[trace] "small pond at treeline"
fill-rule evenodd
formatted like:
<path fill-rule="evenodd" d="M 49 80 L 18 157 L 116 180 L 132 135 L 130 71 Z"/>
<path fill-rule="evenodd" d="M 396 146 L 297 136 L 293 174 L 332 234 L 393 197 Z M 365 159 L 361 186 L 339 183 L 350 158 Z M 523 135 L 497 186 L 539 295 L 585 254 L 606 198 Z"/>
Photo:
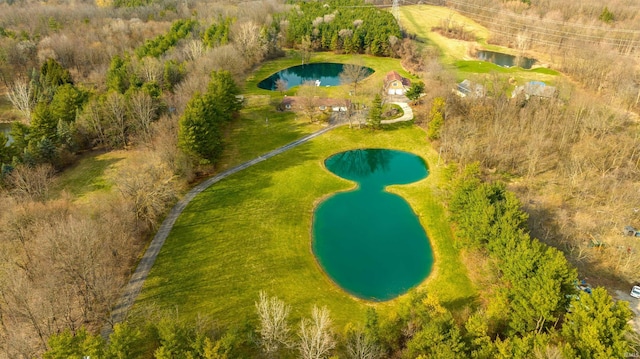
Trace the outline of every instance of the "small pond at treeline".
<path fill-rule="evenodd" d="M 338 193 L 323 201 L 316 209 L 313 224 L 313 251 L 320 265 L 333 281 L 352 295 L 369 300 L 380 301 L 392 299 L 404 293 L 424 280 L 430 272 L 433 264 L 433 257 L 430 243 L 418 218 L 409 205 L 401 196 L 385 191 L 385 186 L 408 184 L 429 176 L 426 164 L 420 157 L 410 153 L 383 149 L 358 149 L 335 154 L 324 161 L 328 170 L 341 177 L 358 183 L 358 187 L 352 191 Z"/>
<path fill-rule="evenodd" d="M 476 55 L 478 59 L 496 64 L 503 67 L 509 67 L 518 66 L 524 69 L 529 69 L 533 66 L 536 61 L 535 59 L 524 57 L 517 57 L 512 55 L 491 51 L 479 50 Z"/>
<path fill-rule="evenodd" d="M 316 83 L 319 86 L 336 86 L 341 84 L 340 75 L 343 72 L 344 64 L 334 63 L 314 63 L 312 64 L 300 65 L 284 69 L 259 82 L 257 87 L 268 90 L 276 90 L 276 82 L 280 79 L 285 80 L 288 89 L 292 87 L 297 86 L 309 81 Z M 370 68 L 366 68 L 370 76 L 374 71 Z"/>

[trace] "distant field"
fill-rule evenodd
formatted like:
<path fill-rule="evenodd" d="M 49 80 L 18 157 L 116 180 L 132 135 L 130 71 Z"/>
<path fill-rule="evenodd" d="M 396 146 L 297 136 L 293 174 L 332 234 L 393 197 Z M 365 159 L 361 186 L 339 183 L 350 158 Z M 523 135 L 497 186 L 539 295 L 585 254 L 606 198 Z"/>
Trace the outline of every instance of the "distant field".
<path fill-rule="evenodd" d="M 352 148 L 373 147 L 405 150 L 424 156 L 430 165 L 432 173 L 427 179 L 411 185 L 393 187 L 391 191 L 402 194 L 409 202 L 425 227 L 434 247 L 436 260 L 435 271 L 422 286 L 437 294 L 446 305 L 457 308 L 473 300 L 475 293 L 454 246 L 448 224 L 443 216 L 444 210 L 434 193 L 441 178 L 436 164 L 437 154 L 426 145 L 424 131 L 411 125 L 404 125 L 388 131 L 372 133 L 367 130 L 336 129 L 310 142 L 234 175 L 214 185 L 196 198 L 177 221 L 154 266 L 134 309 L 142 312 L 146 307 L 177 308 L 185 318 L 195 318 L 198 314 L 207 316 L 224 325 L 231 325 L 243 320 L 255 320 L 254 303 L 260 290 L 276 295 L 292 305 L 294 319 L 307 314 L 313 304 L 327 305 L 339 329 L 347 323 L 363 321 L 366 308 L 373 305 L 384 311 L 398 300 L 377 304 L 353 298 L 335 285 L 323 273 L 311 252 L 310 230 L 314 207 L 323 198 L 337 191 L 349 189 L 352 184 L 329 173 L 321 164 L 324 159 L 334 153 Z"/>
<path fill-rule="evenodd" d="M 543 81 L 549 84 L 553 85 L 559 72 L 545 68 L 539 68 L 528 70 L 516 67 L 510 68 L 504 68 L 489 62 L 481 61 L 471 58 L 469 54 L 470 50 L 480 47 L 488 50 L 516 55 L 516 50 L 498 46 L 486 44 L 489 33 L 488 29 L 451 9 L 444 7 L 425 5 L 413 5 L 411 6 L 401 6 L 400 11 L 400 17 L 402 25 L 408 32 L 416 35 L 418 40 L 437 47 L 440 51 L 441 61 L 454 69 L 458 80 L 468 78 L 480 82 L 486 80 L 486 74 L 494 73 L 505 74 L 513 78 L 520 84 L 529 81 Z M 430 30 L 434 27 L 441 26 L 442 21 L 450 19 L 453 24 L 459 24 L 476 36 L 475 42 L 450 39 Z"/>

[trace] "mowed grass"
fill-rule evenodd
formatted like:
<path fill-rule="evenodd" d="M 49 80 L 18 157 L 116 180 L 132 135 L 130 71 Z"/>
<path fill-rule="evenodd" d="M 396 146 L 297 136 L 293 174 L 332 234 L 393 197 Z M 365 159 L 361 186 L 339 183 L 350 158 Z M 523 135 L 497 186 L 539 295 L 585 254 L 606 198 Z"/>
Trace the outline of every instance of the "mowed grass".
<path fill-rule="evenodd" d="M 372 68 L 375 72 L 364 80 L 359 85 L 360 88 L 371 88 L 382 89 L 384 77 L 389 71 L 396 71 L 402 75 L 411 79 L 417 79 L 417 77 L 403 69 L 399 59 L 380 57 L 365 55 L 343 54 L 337 54 L 329 52 L 312 53 L 309 63 L 319 63 L 324 62 L 350 64 L 357 64 Z M 244 88 L 244 93 L 249 96 L 254 95 L 259 95 L 280 96 L 278 92 L 261 89 L 257 87 L 258 83 L 266 78 L 279 71 L 289 67 L 301 65 L 301 59 L 300 54 L 296 51 L 288 51 L 285 57 L 267 62 L 249 77 L 245 83 Z M 327 97 L 335 97 L 342 96 L 349 91 L 349 85 L 340 85 L 342 86 L 324 87 L 319 87 L 321 94 Z M 289 95 L 296 95 L 297 86 L 287 90 L 284 94 Z"/>
<path fill-rule="evenodd" d="M 438 295 L 446 305 L 456 308 L 474 298 L 475 292 L 453 245 L 453 239 L 440 201 L 435 195 L 442 179 L 434 162 L 438 155 L 426 144 L 423 130 L 410 125 L 400 125 L 385 131 L 351 130 L 345 127 L 334 130 L 307 143 L 229 177 L 214 185 L 193 200 L 176 223 L 159 256 L 134 307 L 134 313 L 144 313 L 146 307 L 177 309 L 184 318 L 194 319 L 199 315 L 208 316 L 225 327 L 256 320 L 254 303 L 261 289 L 292 304 L 292 319 L 308 316 L 313 305 L 328 306 L 338 329 L 350 322 L 364 322 L 366 307 L 373 306 L 384 312 L 396 305 L 398 299 L 382 303 L 373 303 L 354 298 L 335 285 L 321 270 L 311 251 L 311 227 L 315 205 L 334 193 L 352 188 L 353 184 L 329 173 L 323 166 L 323 160 L 334 153 L 350 149 L 371 147 L 404 150 L 423 156 L 431 166 L 431 176 L 411 186 L 396 186 L 391 190 L 402 194 L 413 207 L 431 239 L 435 254 L 435 270 L 421 286 Z"/>
<path fill-rule="evenodd" d="M 87 200 L 91 195 L 99 193 L 108 193 L 112 188 L 114 183 L 109 174 L 123 161 L 133 154 L 132 152 L 122 151 L 112 151 L 112 152 L 92 154 L 86 155 L 71 167 L 66 169 L 55 178 L 51 187 L 50 194 L 52 198 L 58 197 L 64 192 L 69 193 L 75 200 Z"/>
<path fill-rule="evenodd" d="M 276 100 L 268 96 L 252 96 L 247 99 L 248 103 L 240 112 L 239 117 L 230 124 L 225 142 L 225 150 L 220 161 L 219 169 L 222 170 L 247 161 L 296 140 L 320 129 L 323 125 L 310 123 L 306 120 L 299 119 L 295 113 L 290 111 L 276 111 Z"/>
<path fill-rule="evenodd" d="M 400 17 L 402 25 L 408 32 L 416 35 L 418 39 L 437 47 L 440 51 L 442 62 L 451 66 L 459 81 L 468 78 L 481 83 L 485 82 L 484 75 L 495 73 L 504 76 L 512 77 L 520 84 L 530 81 L 543 81 L 548 84 L 554 84 L 558 72 L 547 68 L 523 69 L 519 67 L 505 68 L 492 63 L 475 59 L 470 59 L 469 51 L 479 45 L 485 49 L 508 54 L 517 55 L 516 51 L 509 48 L 487 44 L 489 32 L 485 27 L 451 9 L 445 7 L 426 5 L 413 5 L 400 7 Z M 447 38 L 435 32 L 431 31 L 433 27 L 441 26 L 442 21 L 450 19 L 453 24 L 462 25 L 468 31 L 475 35 L 477 41 L 471 42 Z"/>

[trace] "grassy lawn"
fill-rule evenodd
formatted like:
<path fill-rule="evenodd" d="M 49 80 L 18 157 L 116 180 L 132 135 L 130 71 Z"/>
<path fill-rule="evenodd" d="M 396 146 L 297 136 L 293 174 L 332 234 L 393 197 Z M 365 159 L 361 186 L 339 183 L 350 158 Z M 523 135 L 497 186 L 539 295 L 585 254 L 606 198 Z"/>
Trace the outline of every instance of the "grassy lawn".
<path fill-rule="evenodd" d="M 411 79 L 418 79 L 402 68 L 399 59 L 380 57 L 365 55 L 341 54 L 335 54 L 331 52 L 312 53 L 309 63 L 331 62 L 332 63 L 352 63 L 361 64 L 375 70 L 375 72 L 361 83 L 360 88 L 369 88 L 382 89 L 384 76 L 390 71 L 394 70 L 402 75 Z M 254 95 L 263 95 L 278 96 L 279 93 L 272 91 L 260 89 L 256 86 L 260 81 L 281 70 L 290 67 L 300 65 L 301 61 L 300 55 L 295 51 L 289 51 L 285 57 L 267 62 L 246 80 L 244 87 L 244 93 L 250 97 Z M 319 87 L 325 97 L 336 97 L 348 92 L 348 87 L 345 85 L 342 86 L 328 87 Z M 296 86 L 284 93 L 288 95 L 294 95 L 296 91 Z"/>
<path fill-rule="evenodd" d="M 452 23 L 461 24 L 470 32 L 476 36 L 476 41 L 481 44 L 485 44 L 489 34 L 488 30 L 483 26 L 451 9 L 445 7 L 425 5 L 400 6 L 400 20 L 406 31 L 415 35 L 420 39 L 438 47 L 442 52 L 442 61 L 449 64 L 457 59 L 462 59 L 466 57 L 469 47 L 472 43 L 465 41 L 450 39 L 430 30 L 433 28 L 441 26 L 443 20 L 447 20 L 451 16 Z"/>
<path fill-rule="evenodd" d="M 90 154 L 84 157 L 71 167 L 64 170 L 53 182 L 50 193 L 53 198 L 59 197 L 64 190 L 78 200 L 88 200 L 92 194 L 110 191 L 114 183 L 109 178 L 109 172 L 115 168 L 122 161 L 127 159 L 133 152 L 123 151 L 112 151 L 112 152 L 96 154 Z"/>
<path fill-rule="evenodd" d="M 325 158 L 339 151 L 365 147 L 389 148 L 409 151 L 423 156 L 431 166 L 432 173 L 427 179 L 408 186 L 396 186 L 392 190 L 403 195 L 414 208 L 432 241 L 436 260 L 435 270 L 421 286 L 439 295 L 448 306 L 456 308 L 474 298 L 474 291 L 456 250 L 440 203 L 434 196 L 441 178 L 435 163 L 437 155 L 425 142 L 425 133 L 420 129 L 408 124 L 375 133 L 363 130 L 336 129 L 312 141 L 234 175 L 214 185 L 195 199 L 177 221 L 155 264 L 134 309 L 134 313 L 151 305 L 169 309 L 177 308 L 185 318 L 195 318 L 198 314 L 208 316 L 223 325 L 232 325 L 246 320 L 255 321 L 254 303 L 261 289 L 292 304 L 292 318 L 307 317 L 313 304 L 327 305 L 339 329 L 348 322 L 363 322 L 366 307 L 374 305 L 384 312 L 396 303 L 398 299 L 383 303 L 372 303 L 353 298 L 336 286 L 324 275 L 311 252 L 310 233 L 314 208 L 322 199 L 340 190 L 351 188 L 352 184 L 329 173 L 322 165 Z"/>
<path fill-rule="evenodd" d="M 247 161 L 272 150 L 294 141 L 320 129 L 321 124 L 312 124 L 305 120 L 297 119 L 296 113 L 277 111 L 275 102 L 280 98 L 276 95 L 273 99 L 267 95 L 249 97 L 247 105 L 241 110 L 239 118 L 232 122 L 225 143 L 225 150 L 221 159 L 219 168 L 222 170 Z"/>
<path fill-rule="evenodd" d="M 547 68 L 539 68 L 527 70 L 518 67 L 506 68 L 488 62 L 470 59 L 468 54 L 470 49 L 479 45 L 487 50 L 516 55 L 516 50 L 486 43 L 489 33 L 485 27 L 451 9 L 444 7 L 425 5 L 413 5 L 400 7 L 400 16 L 402 25 L 408 32 L 416 35 L 418 39 L 434 46 L 440 50 L 442 63 L 452 66 L 459 81 L 468 78 L 481 83 L 486 79 L 486 74 L 495 73 L 505 76 L 512 77 L 520 84 L 530 81 L 543 81 L 549 84 L 554 84 L 558 72 Z M 430 30 L 434 27 L 440 26 L 443 20 L 449 19 L 450 16 L 452 23 L 461 24 L 469 31 L 474 33 L 476 37 L 476 42 L 472 42 L 450 39 Z"/>

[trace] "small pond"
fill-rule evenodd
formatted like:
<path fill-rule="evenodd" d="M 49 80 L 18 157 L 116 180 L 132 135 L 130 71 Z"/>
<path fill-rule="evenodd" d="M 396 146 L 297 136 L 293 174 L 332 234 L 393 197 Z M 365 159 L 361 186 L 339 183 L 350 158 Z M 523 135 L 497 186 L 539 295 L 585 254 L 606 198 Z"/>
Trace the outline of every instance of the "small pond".
<path fill-rule="evenodd" d="M 336 86 L 341 84 L 340 75 L 343 71 L 344 64 L 334 63 L 314 63 L 312 64 L 300 65 L 284 69 L 259 82 L 257 87 L 268 90 L 276 90 L 276 82 L 280 79 L 285 80 L 288 89 L 302 84 L 309 81 L 313 82 L 319 86 Z M 369 75 L 375 72 L 371 69 L 367 68 Z"/>
<path fill-rule="evenodd" d="M 419 156 L 405 152 L 381 149 L 359 149 L 336 154 L 326 159 L 325 164 L 330 171 L 341 177 L 358 183 L 358 187 L 353 190 L 336 194 L 323 201 L 316 209 L 313 224 L 313 251 L 320 265 L 332 280 L 346 291 L 357 297 L 369 300 L 380 301 L 392 299 L 406 292 L 423 281 L 430 272 L 433 264 L 432 249 L 424 229 L 410 206 L 401 196 L 385 191 L 385 186 L 408 184 L 429 176 L 426 164 Z"/>
<path fill-rule="evenodd" d="M 476 55 L 478 59 L 496 64 L 503 67 L 509 67 L 518 66 L 524 69 L 529 69 L 533 66 L 536 61 L 535 59 L 524 57 L 517 57 L 512 55 L 491 51 L 479 50 Z"/>

